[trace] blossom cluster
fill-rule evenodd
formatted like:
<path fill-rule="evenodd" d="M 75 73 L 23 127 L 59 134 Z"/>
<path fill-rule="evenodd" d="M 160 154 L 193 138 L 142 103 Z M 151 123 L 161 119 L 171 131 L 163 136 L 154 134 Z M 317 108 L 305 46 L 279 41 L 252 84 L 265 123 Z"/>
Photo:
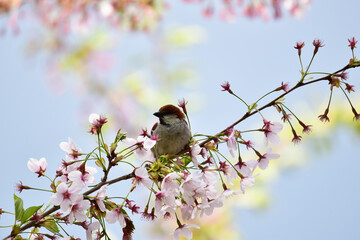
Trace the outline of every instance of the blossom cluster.
<path fill-rule="evenodd" d="M 147 31 L 154 27 L 160 19 L 166 6 L 164 2 L 160 0 L 150 1 L 144 1 L 140 0 L 130 1 L 121 0 L 121 1 L 108 0 L 96 1 L 92 0 L 84 1 L 63 1 L 59 0 L 41 1 L 15 0 L 0 0 L 0 17 L 3 15 L 8 15 L 6 25 L 18 33 L 19 25 L 18 21 L 25 16 L 31 15 L 40 20 L 43 25 L 51 29 L 57 30 L 60 33 L 64 34 L 90 28 L 98 21 L 104 22 L 110 26 L 121 27 L 132 30 L 140 30 Z M 27 8 L 21 6 L 28 5 Z"/>
<path fill-rule="evenodd" d="M 100 20 L 106 23 L 110 26 L 121 26 L 131 30 L 137 30 L 148 31 L 155 27 L 163 15 L 165 10 L 169 8 L 170 3 L 163 0 L 147 1 L 140 0 L 130 1 L 122 0 L 118 1 L 112 0 L 106 0 L 96 1 L 92 0 L 82 1 L 62 1 L 58 0 L 44 1 L 16 0 L 0 0 L 0 17 L 3 15 L 9 15 L 6 22 L 7 26 L 18 32 L 19 28 L 18 20 L 26 16 L 31 14 L 40 20 L 44 26 L 64 34 L 90 28 Z M 293 16 L 298 17 L 302 17 L 309 7 L 311 0 L 287 0 L 283 1 L 277 0 L 271 1 L 259 0 L 220 0 L 218 1 L 202 1 L 203 6 L 203 15 L 210 18 L 214 13 L 216 8 L 220 8 L 219 13 L 220 20 L 229 21 L 234 21 L 240 14 L 245 17 L 250 18 L 258 17 L 268 21 L 272 16 L 276 19 L 282 17 L 283 8 Z M 183 2 L 190 3 L 200 1 L 194 0 L 183 0 Z M 32 11 L 27 8 L 23 8 L 22 5 L 28 5 Z"/>
<path fill-rule="evenodd" d="M 239 16 L 243 16 L 249 18 L 260 18 L 266 21 L 270 20 L 272 18 L 277 19 L 283 16 L 283 10 L 288 11 L 290 15 L 299 18 L 303 17 L 306 11 L 308 10 L 312 0 L 287 0 L 283 1 L 277 0 L 270 1 L 260 0 L 229 0 L 213 1 L 207 0 L 209 1 L 201 1 L 204 6 L 202 14 L 206 17 L 212 17 L 218 7 L 218 14 L 221 20 L 229 22 L 235 21 Z M 183 0 L 184 2 L 191 3 L 197 3 L 200 1 L 194 0 Z"/>
<path fill-rule="evenodd" d="M 61 211 L 52 216 L 60 222 L 80 225 L 85 229 L 87 239 L 100 239 L 104 234 L 104 219 L 108 224 L 118 222 L 123 229 L 131 228 L 128 232 L 124 230 L 124 235 L 131 235 L 132 229 L 132 222 L 126 210 L 130 210 L 134 214 L 141 214 L 144 218 L 153 220 L 154 218 L 177 219 L 178 227 L 174 232 L 174 238 L 179 239 L 180 234 L 190 239 L 193 237 L 189 227 L 199 228 L 198 226 L 185 223 L 200 216 L 212 214 L 215 208 L 223 207 L 223 201 L 230 196 L 245 192 L 247 186 L 252 186 L 255 182 L 254 171 L 258 168 L 263 170 L 267 168 L 270 159 L 279 158 L 278 154 L 271 153 L 271 147 L 263 155 L 256 151 L 252 142 L 243 140 L 240 131 L 231 128 L 222 135 L 202 146 L 194 139 L 190 147 L 189 153 L 173 159 L 168 156 L 161 156 L 156 159 L 152 151 L 158 140 L 156 136 L 149 136 L 145 129 L 137 139 L 128 138 L 120 134 L 113 144 L 110 155 L 114 155 L 114 166 L 122 162 L 127 154 L 135 154 L 137 158 L 143 161 L 139 167 L 135 167 L 131 177 L 133 186 L 129 194 L 139 185 L 145 186 L 151 193 L 153 201 L 148 201 L 145 207 L 141 202 L 135 203 L 128 194 L 121 203 L 112 202 L 107 192 L 108 181 L 96 182 L 94 175 L 99 171 L 95 168 L 88 165 L 92 154 L 84 154 L 70 137 L 67 142 L 60 143 L 60 148 L 65 152 L 65 156 L 56 172 L 56 176 L 51 185 L 53 193 L 49 202 Z M 218 150 L 218 145 L 225 143 L 230 153 L 234 158 L 238 148 L 238 144 L 242 144 L 255 152 L 258 158 L 244 162 L 239 158 L 235 164 L 224 156 L 222 161 L 214 156 L 222 156 Z M 105 117 L 97 114 L 90 114 L 89 121 L 91 125 L 89 132 L 100 136 L 102 127 L 107 121 Z M 29 169 L 40 177 L 45 175 L 47 164 L 45 157 L 38 160 L 31 158 L 28 163 Z M 266 131 L 264 135 L 268 142 L 278 138 L 277 134 L 281 129 L 280 123 L 272 123 L 268 120 L 263 127 Z M 28 238 L 35 239 L 44 239 L 47 235 L 33 231 Z M 89 196 L 86 191 L 91 190 L 91 186 L 100 186 L 95 196 Z M 44 220 L 41 212 L 36 212 L 39 228 Z M 122 140 L 127 147 L 121 150 L 113 145 Z M 238 180 L 240 188 L 232 190 L 228 185 L 233 185 Z M 61 236 L 58 231 L 54 231 L 53 240 Z M 32 188 L 22 185 L 21 190 Z M 60 239 L 74 239 L 69 236 Z M 186 109 L 186 104 L 184 100 L 182 106 Z M 103 168 L 106 172 L 111 168 Z M 97 166 L 101 165 L 97 159 Z"/>

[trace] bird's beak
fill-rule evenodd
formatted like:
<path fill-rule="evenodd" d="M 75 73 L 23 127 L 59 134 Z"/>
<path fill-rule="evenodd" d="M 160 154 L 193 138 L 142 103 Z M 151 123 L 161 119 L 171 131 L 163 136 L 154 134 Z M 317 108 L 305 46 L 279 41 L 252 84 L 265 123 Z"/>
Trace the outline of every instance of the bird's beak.
<path fill-rule="evenodd" d="M 164 115 L 163 112 L 155 112 L 153 115 L 159 118 L 163 116 Z"/>

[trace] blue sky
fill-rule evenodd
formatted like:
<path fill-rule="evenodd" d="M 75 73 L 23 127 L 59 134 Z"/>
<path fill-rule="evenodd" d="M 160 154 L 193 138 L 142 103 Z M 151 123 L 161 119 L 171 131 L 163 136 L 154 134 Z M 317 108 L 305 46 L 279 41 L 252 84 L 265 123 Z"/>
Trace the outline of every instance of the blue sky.
<path fill-rule="evenodd" d="M 225 81 L 229 81 L 238 94 L 251 102 L 268 90 L 278 86 L 282 81 L 293 83 L 299 78 L 299 66 L 296 51 L 293 47 L 296 41 L 305 41 L 304 57 L 309 59 L 312 49 L 311 41 L 316 38 L 324 40 L 325 47 L 320 50 L 312 69 L 327 71 L 334 71 L 345 65 L 350 57 L 347 38 L 354 36 L 359 39 L 358 17 L 359 1 L 354 0 L 340 1 L 331 0 L 314 2 L 303 20 L 287 18 L 267 23 L 259 20 L 240 19 L 236 24 L 228 24 L 215 20 L 205 20 L 197 13 L 201 10 L 195 7 L 176 3 L 165 19 L 169 24 L 164 27 L 176 25 L 201 25 L 208 35 L 204 43 L 184 53 L 184 57 L 191 58 L 202 80 L 199 89 L 203 98 L 201 104 L 203 110 L 192 114 L 192 127 L 200 132 L 216 132 L 241 116 L 241 111 L 237 112 L 230 97 L 219 91 L 219 85 Z M 277 181 L 268 186 L 272 197 L 269 209 L 257 211 L 238 209 L 236 218 L 246 240 L 271 239 L 354 239 L 359 236 L 358 223 L 360 195 L 359 190 L 359 138 L 354 137 L 351 130 L 343 128 L 336 130 L 331 141 L 337 147 L 320 155 L 313 153 L 304 167 L 281 173 Z M 44 181 L 36 179 L 26 166 L 29 157 L 39 158 L 46 157 L 50 165 L 49 170 L 54 171 L 63 154 L 57 145 L 71 136 L 82 147 L 91 142 L 84 126 L 78 126 L 77 113 L 79 102 L 70 90 L 63 96 L 56 96 L 51 93 L 44 79 L 44 62 L 42 58 L 38 58 L 33 61 L 24 57 L 24 43 L 26 34 L 30 27 L 17 37 L 7 35 L 0 39 L 0 74 L 1 78 L 0 99 L 0 108 L 3 112 L 0 123 L 3 127 L 0 147 L 2 154 L 1 195 L 0 208 L 11 208 L 14 185 L 19 179 L 26 183 L 45 185 Z M 305 90 L 300 91 L 288 99 L 291 104 L 298 100 L 313 101 L 314 95 L 320 95 L 317 101 L 325 103 L 327 97 L 317 93 L 325 88 L 315 86 Z M 31 195 L 24 192 L 23 197 L 29 200 L 28 204 L 37 204 L 47 198 L 47 194 Z M 350 72 L 350 82 L 359 83 L 360 75 L 357 69 Z M 4 230 L 0 229 L 0 236 L 5 234 Z M 224 125 L 214 127 L 219 122 Z M 355 101 L 355 106 L 360 107 L 359 103 Z M 317 121 L 315 115 L 312 121 Z"/>

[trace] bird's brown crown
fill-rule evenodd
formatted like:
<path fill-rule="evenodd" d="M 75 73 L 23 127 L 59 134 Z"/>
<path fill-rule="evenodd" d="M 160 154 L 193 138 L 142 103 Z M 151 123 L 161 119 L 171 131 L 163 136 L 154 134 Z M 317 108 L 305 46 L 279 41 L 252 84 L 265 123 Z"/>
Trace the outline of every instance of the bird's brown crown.
<path fill-rule="evenodd" d="M 178 116 L 180 120 L 181 119 L 185 119 L 185 116 L 183 112 L 177 107 L 173 105 L 169 104 L 167 105 L 165 105 L 159 109 L 159 112 L 166 114 L 173 114 Z"/>

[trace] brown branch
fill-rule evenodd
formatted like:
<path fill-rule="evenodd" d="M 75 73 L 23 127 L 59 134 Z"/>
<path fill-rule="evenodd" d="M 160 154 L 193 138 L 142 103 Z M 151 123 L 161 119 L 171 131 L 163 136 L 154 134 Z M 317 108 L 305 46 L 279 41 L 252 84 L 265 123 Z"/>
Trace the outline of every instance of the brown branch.
<path fill-rule="evenodd" d="M 256 110 L 258 111 L 253 111 L 250 113 L 248 112 L 244 114 L 241 118 L 223 130 L 212 137 L 209 138 L 200 143 L 199 146 L 202 147 L 207 143 L 223 135 L 226 131 L 226 130 L 235 126 L 246 119 L 255 114 L 269 107 L 273 106 L 276 102 L 277 101 L 296 89 L 302 87 L 306 85 L 312 84 L 320 81 L 329 80 L 330 77 L 336 74 L 347 70 L 353 68 L 360 67 L 360 65 L 354 65 L 356 64 L 350 65 L 349 64 L 339 70 L 336 71 L 323 77 L 311 81 L 305 82 L 300 82 L 292 88 L 286 92 L 285 92 L 268 103 L 261 107 Z"/>

